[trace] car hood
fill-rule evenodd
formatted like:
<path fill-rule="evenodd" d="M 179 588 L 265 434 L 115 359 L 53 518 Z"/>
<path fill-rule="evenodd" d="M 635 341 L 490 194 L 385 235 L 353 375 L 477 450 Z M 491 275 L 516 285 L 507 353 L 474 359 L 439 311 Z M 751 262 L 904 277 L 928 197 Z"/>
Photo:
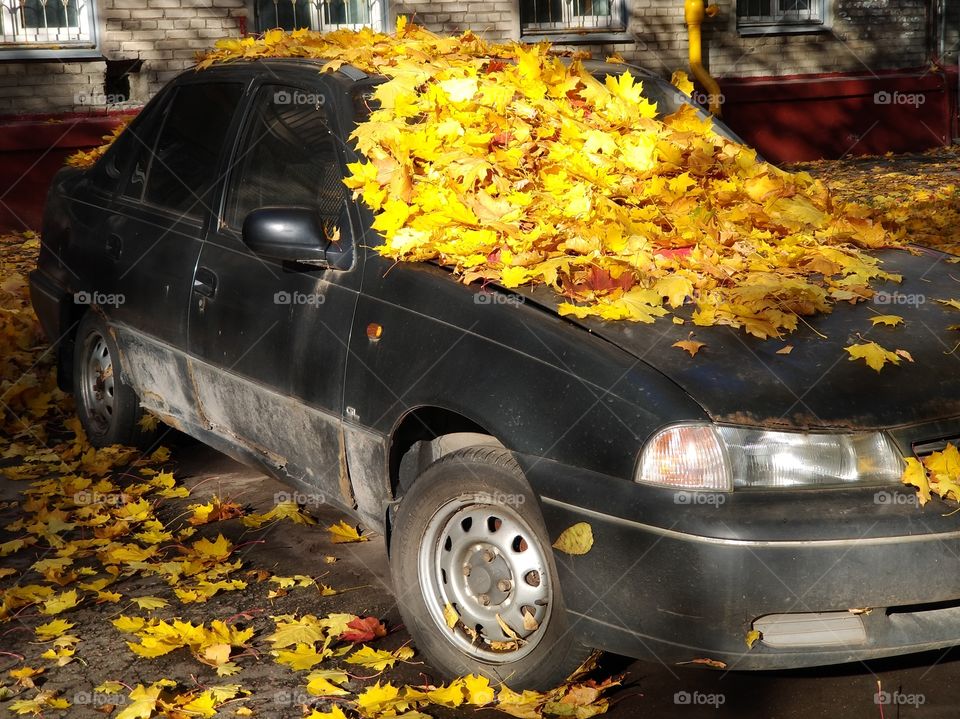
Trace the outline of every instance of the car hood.
<path fill-rule="evenodd" d="M 947 328 L 960 323 L 960 311 L 935 301 L 960 298 L 960 267 L 949 262 L 956 257 L 915 247 L 916 255 L 899 249 L 877 252 L 886 271 L 903 275 L 902 283 L 878 283 L 875 300 L 857 304 L 839 303 L 831 313 L 805 318 L 798 330 L 780 339 L 759 340 L 744 331 L 721 326 L 699 327 L 689 322 L 679 326 L 664 318 L 651 324 L 566 317 L 575 323 L 623 349 L 677 383 L 717 422 L 796 429 L 859 429 L 888 428 L 960 417 L 960 331 Z M 846 345 L 872 340 L 889 350 L 905 349 L 915 361 L 884 365 L 880 373 L 868 367 L 863 360 L 851 361 Z M 545 287 L 523 292 L 532 301 L 555 311 L 561 299 Z M 671 344 L 688 338 L 692 330 L 694 339 L 706 343 L 694 358 Z M 871 318 L 883 314 L 900 315 L 905 322 L 897 327 L 872 326 Z"/>

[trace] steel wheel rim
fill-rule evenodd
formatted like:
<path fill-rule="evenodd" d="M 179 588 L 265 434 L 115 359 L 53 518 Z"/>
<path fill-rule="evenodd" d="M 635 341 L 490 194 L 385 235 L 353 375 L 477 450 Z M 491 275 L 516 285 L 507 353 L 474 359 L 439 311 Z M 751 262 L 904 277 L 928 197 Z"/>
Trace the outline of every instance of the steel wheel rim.
<path fill-rule="evenodd" d="M 418 572 L 424 600 L 431 616 L 444 636 L 462 653 L 489 664 L 515 662 L 532 652 L 543 638 L 552 613 L 553 585 L 548 557 L 537 535 L 519 513 L 507 505 L 478 501 L 474 494 L 447 501 L 431 518 L 425 529 L 418 556 Z M 452 630 L 446 623 L 443 610 L 449 602 L 461 617 Z M 497 614 L 522 641 L 513 640 L 497 621 Z M 524 614 L 533 618 L 537 628 L 525 629 Z"/>
<path fill-rule="evenodd" d="M 112 425 L 114 414 L 115 386 L 112 357 L 106 339 L 98 332 L 93 332 L 86 338 L 81 370 L 81 384 L 80 389 L 85 410 L 93 430 L 99 434 L 106 434 Z"/>

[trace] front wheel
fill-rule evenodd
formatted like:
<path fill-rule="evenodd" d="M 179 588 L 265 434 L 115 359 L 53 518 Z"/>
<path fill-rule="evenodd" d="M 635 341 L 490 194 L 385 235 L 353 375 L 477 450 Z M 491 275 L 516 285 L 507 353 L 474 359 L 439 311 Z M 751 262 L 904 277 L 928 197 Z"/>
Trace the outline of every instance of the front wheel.
<path fill-rule="evenodd" d="M 391 569 L 401 614 L 419 649 L 435 667 L 449 677 L 478 674 L 518 689 L 549 689 L 562 682 L 587 659 L 591 651 L 576 642 L 570 632 L 550 543 L 535 499 L 512 455 L 500 448 L 472 447 L 447 455 L 425 470 L 402 500 L 396 515 L 391 546 Z"/>

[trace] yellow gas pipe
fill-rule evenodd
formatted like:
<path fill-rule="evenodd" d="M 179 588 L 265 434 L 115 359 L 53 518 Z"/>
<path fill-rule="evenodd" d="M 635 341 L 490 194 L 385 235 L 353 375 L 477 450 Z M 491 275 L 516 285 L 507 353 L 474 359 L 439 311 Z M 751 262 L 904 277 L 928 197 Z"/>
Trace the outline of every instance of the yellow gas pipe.
<path fill-rule="evenodd" d="M 701 27 L 705 16 L 713 17 L 719 12 L 719 8 L 715 5 L 706 6 L 705 0 L 685 0 L 685 19 L 688 31 L 689 59 L 690 67 L 694 76 L 708 92 L 709 110 L 712 114 L 720 116 L 721 112 L 720 103 L 720 88 L 716 81 L 702 65 L 702 44 Z"/>

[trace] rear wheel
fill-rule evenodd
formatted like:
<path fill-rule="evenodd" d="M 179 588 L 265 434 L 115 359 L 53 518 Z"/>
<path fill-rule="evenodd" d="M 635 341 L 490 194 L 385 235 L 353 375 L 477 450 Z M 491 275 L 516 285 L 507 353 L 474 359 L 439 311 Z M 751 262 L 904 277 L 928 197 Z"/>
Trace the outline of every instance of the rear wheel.
<path fill-rule="evenodd" d="M 516 688 L 547 689 L 561 683 L 587 659 L 591 651 L 575 642 L 570 632 L 551 549 L 535 499 L 512 456 L 501 448 L 471 447 L 447 455 L 425 470 L 402 500 L 395 519 L 391 550 L 391 568 L 402 616 L 419 649 L 435 667 L 449 677 L 475 673 Z"/>
<path fill-rule="evenodd" d="M 145 447 L 151 443 L 155 432 L 142 430 L 139 423 L 144 414 L 139 399 L 133 389 L 122 380 L 118 348 L 103 318 L 89 311 L 80 323 L 74 347 L 73 382 L 77 414 L 91 444 L 96 447 L 118 444 Z"/>

